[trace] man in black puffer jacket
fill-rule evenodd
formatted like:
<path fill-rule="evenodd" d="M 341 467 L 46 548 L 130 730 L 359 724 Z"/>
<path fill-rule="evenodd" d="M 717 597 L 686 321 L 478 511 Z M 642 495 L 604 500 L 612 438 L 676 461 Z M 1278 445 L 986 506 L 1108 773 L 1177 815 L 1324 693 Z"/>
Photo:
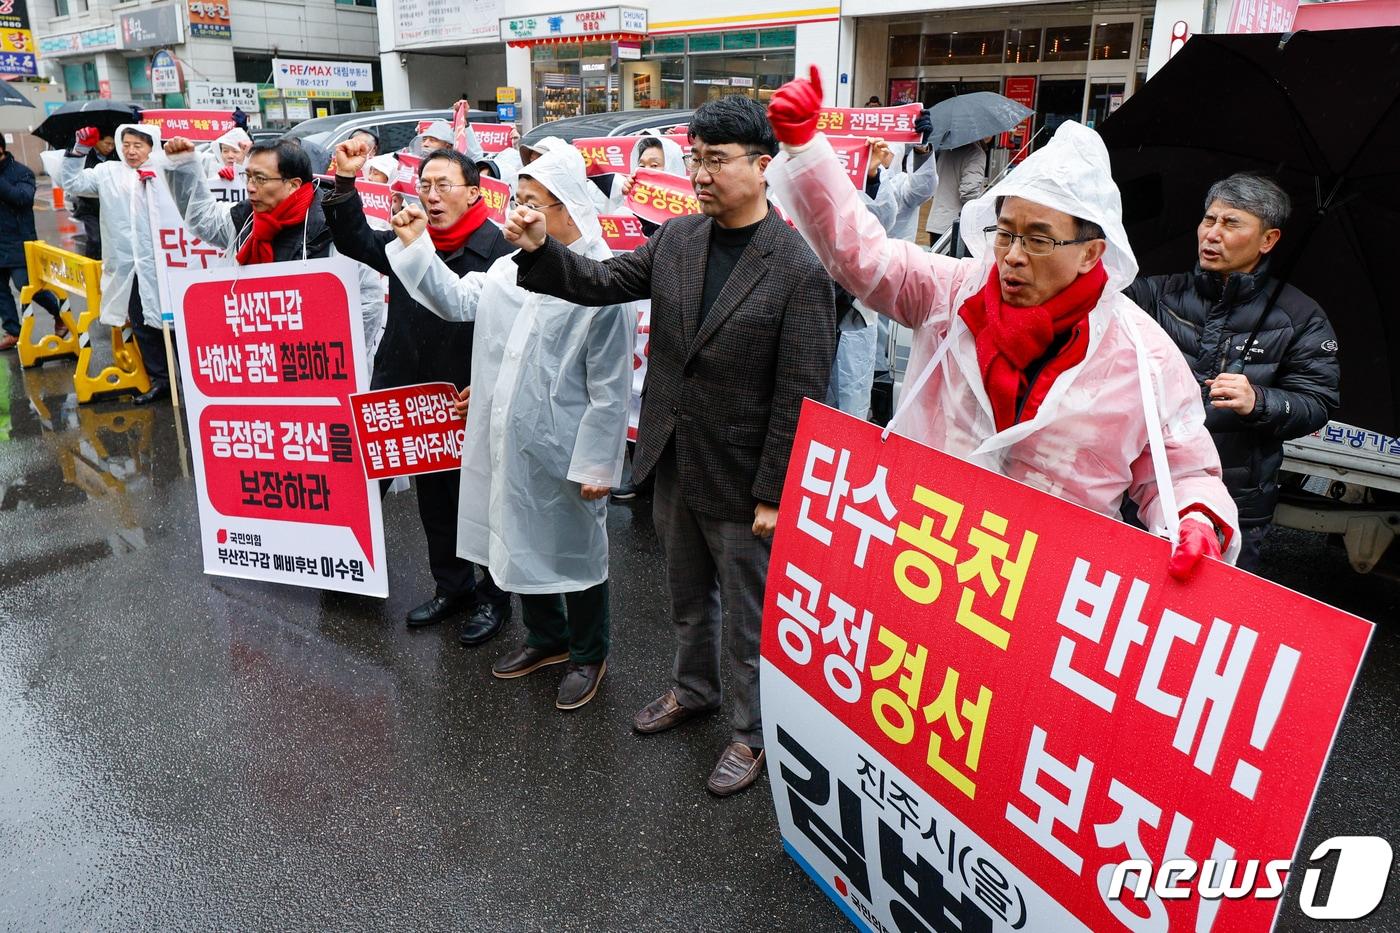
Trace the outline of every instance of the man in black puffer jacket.
<path fill-rule="evenodd" d="M 1270 308 L 1278 282 L 1269 276 L 1269 253 L 1276 247 L 1291 206 L 1287 194 L 1268 178 L 1237 173 L 1211 187 L 1198 233 L 1198 264 L 1194 272 L 1138 278 L 1125 292 L 1154 317 L 1180 348 L 1201 384 L 1207 426 L 1219 451 L 1226 485 L 1238 506 L 1243 542 L 1237 566 L 1256 572 L 1260 562 L 1260 545 L 1269 528 L 1278 496 L 1277 478 L 1284 442 L 1321 429 L 1339 402 L 1338 344 L 1326 314 L 1314 301 L 1291 285 L 1285 285 Z M 1246 353 L 1245 344 L 1252 333 L 1255 338 Z"/>

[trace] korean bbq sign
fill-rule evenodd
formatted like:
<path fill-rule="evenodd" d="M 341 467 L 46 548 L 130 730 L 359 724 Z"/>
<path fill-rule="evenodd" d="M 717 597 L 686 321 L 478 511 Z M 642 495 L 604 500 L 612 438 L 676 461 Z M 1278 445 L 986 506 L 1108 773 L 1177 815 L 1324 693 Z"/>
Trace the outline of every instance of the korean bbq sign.
<path fill-rule="evenodd" d="M 1371 624 L 1211 560 L 1188 586 L 1167 577 L 1168 543 L 898 436 L 809 401 L 804 406 L 787 479 L 766 593 L 761 680 L 768 765 L 785 847 L 853 920 L 866 928 L 908 931 L 1077 930 L 1268 931 L 1278 899 L 1215 900 L 1107 897 L 1114 866 L 1125 860 L 1292 859 L 1315 789 L 1372 630 Z"/>
<path fill-rule="evenodd" d="M 368 482 L 357 444 L 350 396 L 367 383 L 357 276 L 352 262 L 340 258 L 172 274 L 171 287 L 182 313 L 176 315 L 181 368 L 196 471 L 205 572 L 371 595 L 387 596 L 387 578 L 378 490 Z"/>

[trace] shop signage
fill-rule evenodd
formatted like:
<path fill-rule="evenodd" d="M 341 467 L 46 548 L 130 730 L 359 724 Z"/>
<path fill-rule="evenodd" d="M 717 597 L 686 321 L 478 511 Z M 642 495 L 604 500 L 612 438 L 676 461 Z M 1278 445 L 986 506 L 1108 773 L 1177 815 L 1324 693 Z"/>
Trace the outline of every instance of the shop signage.
<path fill-rule="evenodd" d="M 1242 33 L 1285 33 L 1290 31 L 1299 5 L 1298 0 L 1234 0 L 1229 22 L 1226 32 L 1233 34 Z"/>
<path fill-rule="evenodd" d="M 31 30 L 25 0 L 12 0 L 6 3 L 0 3 L 0 75 L 37 75 L 36 50 L 35 39 Z"/>
<path fill-rule="evenodd" d="M 599 35 L 612 35 L 623 33 L 642 35 L 647 34 L 647 10 L 625 7 L 607 7 L 515 18 L 501 18 L 499 28 L 500 36 L 506 41 L 514 41 Z"/>
<path fill-rule="evenodd" d="M 502 122 L 515 122 L 518 118 L 517 109 L 517 105 L 513 103 L 508 104 L 502 103 L 498 103 L 496 108 L 498 120 Z"/>
<path fill-rule="evenodd" d="M 108 25 L 78 32 L 39 37 L 38 42 L 39 53 L 46 57 L 60 57 L 114 49 L 118 48 L 118 36 L 117 27 Z"/>
<path fill-rule="evenodd" d="M 240 107 L 246 111 L 256 111 L 259 106 L 258 85 L 251 83 L 222 83 L 203 81 L 192 81 L 187 83 L 187 102 L 192 109 L 230 110 Z"/>
<path fill-rule="evenodd" d="M 369 92 L 374 90 L 371 65 L 367 62 L 346 62 L 273 58 L 274 87 L 286 90 L 337 90 Z"/>
<path fill-rule="evenodd" d="M 440 46 L 446 44 L 496 39 L 500 13 L 500 0 L 395 0 L 395 22 L 397 46 L 402 49 Z"/>
<path fill-rule="evenodd" d="M 159 6 L 120 15 L 119 23 L 122 49 L 135 50 L 182 44 L 184 39 L 179 9 L 176 5 Z"/>
<path fill-rule="evenodd" d="M 181 76 L 179 64 L 174 55 L 168 50 L 163 49 L 155 54 L 151 61 L 151 75 L 152 89 L 155 94 L 179 94 L 181 87 Z"/>
<path fill-rule="evenodd" d="M 285 91 L 266 85 L 258 85 L 258 97 L 263 100 L 292 99 L 300 100 L 315 99 L 329 100 L 334 99 L 349 100 L 353 98 L 353 92 L 346 90 L 289 90 Z"/>
<path fill-rule="evenodd" d="M 499 104 L 513 104 L 518 102 L 519 92 L 518 88 L 512 87 L 501 86 L 496 88 L 496 102 Z"/>
<path fill-rule="evenodd" d="M 189 20 L 189 30 L 192 37 L 224 39 L 231 39 L 231 22 L 227 0 L 191 0 L 188 6 Z"/>

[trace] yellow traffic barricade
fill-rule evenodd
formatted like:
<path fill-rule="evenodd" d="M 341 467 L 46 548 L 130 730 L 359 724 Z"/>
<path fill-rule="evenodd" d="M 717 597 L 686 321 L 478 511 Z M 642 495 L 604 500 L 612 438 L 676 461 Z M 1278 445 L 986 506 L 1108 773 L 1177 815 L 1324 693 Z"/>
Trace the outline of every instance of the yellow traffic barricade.
<path fill-rule="evenodd" d="M 126 391 L 142 393 L 150 390 L 150 382 L 129 325 L 111 329 L 113 363 L 94 375 L 89 372 L 92 364 L 91 327 L 100 314 L 102 263 L 39 241 L 31 241 L 24 244 L 30 283 L 21 293 L 21 300 L 26 306 L 19 347 L 21 366 L 31 366 L 49 359 L 76 355 L 78 360 L 74 380 L 78 403 L 86 403 L 98 395 Z M 61 315 L 70 330 L 67 338 L 50 335 L 33 340 L 34 316 L 33 296 L 42 289 L 59 292 L 68 297 L 81 296 L 86 304 L 75 322 L 65 300 Z"/>

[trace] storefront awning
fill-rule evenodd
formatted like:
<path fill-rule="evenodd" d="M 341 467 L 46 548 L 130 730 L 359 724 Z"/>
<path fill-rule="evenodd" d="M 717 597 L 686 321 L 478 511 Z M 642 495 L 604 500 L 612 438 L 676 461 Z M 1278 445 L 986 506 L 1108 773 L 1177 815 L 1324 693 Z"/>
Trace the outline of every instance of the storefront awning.
<path fill-rule="evenodd" d="M 511 18 L 501 18 L 499 22 L 499 36 L 510 46 L 517 47 L 550 44 L 639 40 L 645 37 L 648 31 L 648 15 L 646 10 L 632 7 L 604 7 Z"/>

